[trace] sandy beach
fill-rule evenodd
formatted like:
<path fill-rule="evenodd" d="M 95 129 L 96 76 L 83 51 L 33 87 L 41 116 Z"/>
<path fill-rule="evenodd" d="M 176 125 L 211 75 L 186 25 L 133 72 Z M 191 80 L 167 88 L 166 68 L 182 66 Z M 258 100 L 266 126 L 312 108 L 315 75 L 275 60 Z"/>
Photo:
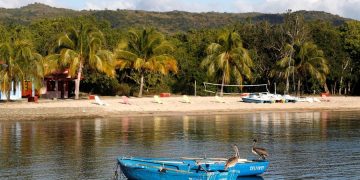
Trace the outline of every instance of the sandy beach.
<path fill-rule="evenodd" d="M 307 102 L 287 103 L 260 104 L 248 103 L 242 102 L 240 97 L 223 97 L 224 103 L 218 103 L 213 96 L 201 97 L 195 97 L 189 96 L 191 103 L 184 103 L 181 96 L 169 97 L 160 98 L 163 104 L 155 103 L 154 97 L 144 97 L 142 98 L 130 97 L 128 101 L 131 104 L 125 104 L 121 97 L 101 97 L 102 101 L 108 104 L 107 106 L 97 105 L 94 100 L 83 99 L 81 100 L 41 100 L 37 103 L 29 103 L 24 100 L 20 102 L 16 102 L 0 103 L 0 111 L 1 113 L 0 120 L 26 120 L 49 119 L 68 119 L 94 117 L 111 117 L 134 116 L 161 115 L 165 116 L 170 115 L 181 115 L 185 114 L 190 115 L 218 114 L 241 113 L 263 111 L 295 111 L 318 110 L 328 110 L 332 111 L 343 110 L 360 110 L 360 97 L 329 97 L 330 102 L 317 102 L 311 103 Z"/>

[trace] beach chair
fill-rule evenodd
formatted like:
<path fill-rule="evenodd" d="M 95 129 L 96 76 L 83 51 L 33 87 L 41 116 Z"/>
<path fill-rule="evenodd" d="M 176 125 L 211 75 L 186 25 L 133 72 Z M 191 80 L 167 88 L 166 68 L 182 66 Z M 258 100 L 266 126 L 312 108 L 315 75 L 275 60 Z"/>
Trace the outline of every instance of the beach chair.
<path fill-rule="evenodd" d="M 123 100 L 122 104 L 126 104 L 131 105 L 129 101 L 129 98 L 126 96 L 122 96 L 122 102 Z"/>
<path fill-rule="evenodd" d="M 216 95 L 215 98 L 216 102 L 221 103 L 225 103 L 225 101 L 220 97 Z"/>
<path fill-rule="evenodd" d="M 163 104 L 163 103 L 160 99 L 158 95 L 154 95 L 154 102 L 159 104 Z"/>
<path fill-rule="evenodd" d="M 102 101 L 99 97 L 100 96 L 95 96 L 94 100 L 95 98 L 95 104 L 102 105 L 103 106 L 107 106 L 108 104 Z"/>
<path fill-rule="evenodd" d="M 183 100 L 182 102 L 185 103 L 191 103 L 190 98 L 186 95 L 184 95 L 182 96 Z"/>

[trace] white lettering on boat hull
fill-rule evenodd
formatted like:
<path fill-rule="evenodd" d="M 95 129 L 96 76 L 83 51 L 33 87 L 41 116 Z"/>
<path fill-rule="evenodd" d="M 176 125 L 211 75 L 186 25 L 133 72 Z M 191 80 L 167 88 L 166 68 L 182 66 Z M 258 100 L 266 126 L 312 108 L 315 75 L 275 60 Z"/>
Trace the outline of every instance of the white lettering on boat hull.
<path fill-rule="evenodd" d="M 250 166 L 250 171 L 258 171 L 263 170 L 266 168 L 263 166 Z"/>

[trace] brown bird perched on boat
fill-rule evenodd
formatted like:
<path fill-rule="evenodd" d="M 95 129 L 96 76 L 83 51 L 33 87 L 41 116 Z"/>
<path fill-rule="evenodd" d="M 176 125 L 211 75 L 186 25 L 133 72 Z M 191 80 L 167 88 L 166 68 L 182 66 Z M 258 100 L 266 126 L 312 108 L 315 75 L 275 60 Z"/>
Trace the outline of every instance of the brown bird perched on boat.
<path fill-rule="evenodd" d="M 255 139 L 253 140 L 252 153 L 261 157 L 258 158 L 261 159 L 265 160 L 269 155 L 266 149 L 258 147 L 255 146 L 257 142 L 257 140 Z"/>
<path fill-rule="evenodd" d="M 225 170 L 226 170 L 230 167 L 231 167 L 235 166 L 238 161 L 239 157 L 240 159 L 239 151 L 237 145 L 236 146 L 234 143 L 233 148 L 235 152 L 235 155 L 229 158 L 226 162 L 225 166 Z"/>

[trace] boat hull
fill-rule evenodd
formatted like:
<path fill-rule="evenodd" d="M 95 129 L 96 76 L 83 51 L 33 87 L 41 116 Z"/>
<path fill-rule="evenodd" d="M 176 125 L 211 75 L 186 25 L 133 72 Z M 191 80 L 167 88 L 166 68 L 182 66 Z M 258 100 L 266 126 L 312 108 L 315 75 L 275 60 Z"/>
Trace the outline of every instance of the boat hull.
<path fill-rule="evenodd" d="M 258 179 L 258 175 L 264 173 L 268 167 L 269 163 L 267 160 L 255 161 L 250 161 L 238 163 L 234 166 L 229 168 L 228 170 L 224 170 L 225 161 L 206 161 L 200 162 L 196 160 L 168 159 L 158 158 L 159 159 L 137 158 L 128 158 L 122 157 L 117 159 L 121 169 L 124 174 L 128 179 L 145 180 L 165 180 L 165 179 L 182 180 L 234 180 L 240 177 L 248 178 L 253 179 Z M 245 177 L 247 176 L 256 176 L 254 177 Z"/>
<path fill-rule="evenodd" d="M 246 97 L 242 97 L 242 101 L 246 103 L 274 103 L 275 101 L 276 100 L 266 99 L 254 98 Z"/>

